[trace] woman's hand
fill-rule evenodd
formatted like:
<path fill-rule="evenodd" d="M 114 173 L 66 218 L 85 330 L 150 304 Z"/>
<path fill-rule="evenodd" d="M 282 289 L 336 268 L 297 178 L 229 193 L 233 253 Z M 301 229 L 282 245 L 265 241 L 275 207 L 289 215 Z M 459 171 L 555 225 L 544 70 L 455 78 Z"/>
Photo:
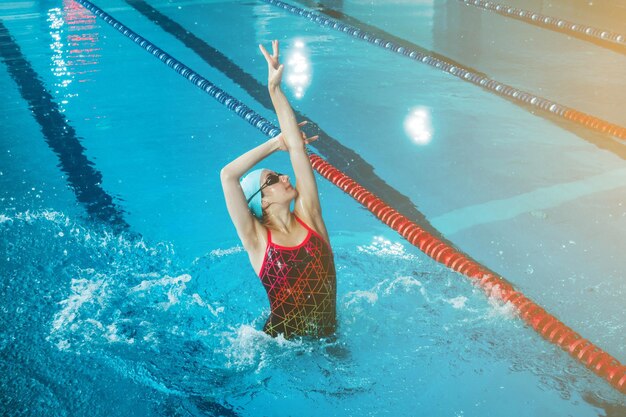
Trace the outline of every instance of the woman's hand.
<path fill-rule="evenodd" d="M 280 87 L 284 65 L 279 63 L 279 50 L 278 41 L 274 40 L 272 43 L 272 48 L 273 52 L 271 56 L 261 43 L 259 47 L 265 58 L 267 62 L 268 66 L 268 88 L 273 89 Z"/>
<path fill-rule="evenodd" d="M 278 150 L 284 151 L 288 151 L 288 148 L 284 140 L 282 133 L 280 134 L 273 138 L 273 139 L 277 141 L 278 145 Z M 311 137 L 307 137 L 305 133 L 302 130 L 300 131 L 303 142 L 305 146 L 319 138 L 319 134 Z M 303 121 L 298 124 L 298 126 L 302 126 L 306 125 L 309 121 Z"/>

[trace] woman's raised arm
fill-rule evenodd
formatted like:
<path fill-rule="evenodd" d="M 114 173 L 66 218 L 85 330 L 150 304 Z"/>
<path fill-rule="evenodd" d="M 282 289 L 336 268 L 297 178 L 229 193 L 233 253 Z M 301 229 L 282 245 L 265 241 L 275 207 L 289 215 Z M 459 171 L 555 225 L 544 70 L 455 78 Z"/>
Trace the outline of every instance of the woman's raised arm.
<path fill-rule="evenodd" d="M 225 166 L 220 173 L 220 177 L 228 212 L 235 227 L 242 243 L 247 251 L 258 249 L 259 245 L 259 237 L 262 236 L 263 229 L 259 222 L 250 211 L 249 207 L 239 181 L 242 175 L 244 174 L 256 164 L 277 150 L 284 149 L 280 135 L 265 142 L 240 156 Z"/>
<path fill-rule="evenodd" d="M 292 165 L 296 178 L 296 187 L 298 194 L 295 205 L 295 209 L 315 223 L 318 230 L 325 229 L 323 224 L 317 186 L 310 161 L 306 153 L 304 141 L 291 106 L 281 88 L 281 83 L 284 66 L 279 63 L 279 50 L 278 41 L 274 40 L 272 44 L 272 56 L 261 44 L 259 47 L 268 64 L 268 87 L 271 99 L 277 115 L 285 145 L 289 153 Z"/>

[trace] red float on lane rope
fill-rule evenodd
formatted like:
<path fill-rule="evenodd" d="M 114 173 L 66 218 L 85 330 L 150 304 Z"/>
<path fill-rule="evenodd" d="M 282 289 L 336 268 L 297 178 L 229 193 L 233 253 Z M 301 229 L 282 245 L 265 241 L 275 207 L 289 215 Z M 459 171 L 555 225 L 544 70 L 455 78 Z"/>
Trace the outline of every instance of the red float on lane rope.
<path fill-rule="evenodd" d="M 517 309 L 521 319 L 545 339 L 560 347 L 580 363 L 602 378 L 619 391 L 626 394 L 626 367 L 613 357 L 582 337 L 544 309 L 518 291 L 505 279 L 486 271 L 484 267 L 424 230 L 399 213 L 390 206 L 340 171 L 333 167 L 317 155 L 310 153 L 309 157 L 313 167 L 325 178 L 354 198 L 381 220 L 413 245 L 417 247 L 430 257 L 451 269 L 467 276 L 476 285 L 482 288 L 488 296 L 510 303 Z M 573 114 L 569 117 L 580 117 L 580 114 Z"/>

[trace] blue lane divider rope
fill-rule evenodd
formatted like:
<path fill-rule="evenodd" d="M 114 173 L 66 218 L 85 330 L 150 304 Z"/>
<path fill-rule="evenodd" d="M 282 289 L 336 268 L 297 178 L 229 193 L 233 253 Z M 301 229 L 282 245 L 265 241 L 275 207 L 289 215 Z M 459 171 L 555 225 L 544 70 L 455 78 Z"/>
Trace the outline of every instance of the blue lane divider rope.
<path fill-rule="evenodd" d="M 313 167 L 322 175 L 342 190 L 352 196 L 377 217 L 412 243 L 421 242 L 417 247 L 438 261 L 446 260 L 452 268 L 470 277 L 477 274 L 482 276 L 481 283 L 487 283 L 491 286 L 498 278 L 493 276 L 481 265 L 465 256 L 452 247 L 423 230 L 352 179 L 325 161 L 313 152 L 309 152 Z M 279 130 L 264 118 L 165 52 L 131 30 L 87 0 L 75 0 L 156 57 L 254 126 L 269 136 L 277 135 Z M 602 375 L 614 386 L 626 393 L 626 375 L 620 363 L 611 356 L 580 336 L 556 319 L 545 322 L 546 312 L 530 300 L 515 291 L 522 304 L 516 304 L 520 312 L 524 312 L 524 317 L 530 317 L 529 312 L 540 317 L 537 324 L 544 324 L 543 330 L 551 330 L 554 323 L 558 323 L 560 332 L 566 332 L 559 338 L 559 343 L 564 341 L 571 345 L 570 354 L 582 362 L 583 355 L 591 351 L 592 359 L 587 359 L 587 367 Z"/>
<path fill-rule="evenodd" d="M 495 12 L 502 15 L 538 25 L 545 26 L 558 31 L 575 35 L 580 38 L 614 44 L 626 47 L 626 35 L 581 24 L 572 22 L 567 20 L 545 15 L 531 11 L 482 0 L 458 0 L 462 3 Z"/>
<path fill-rule="evenodd" d="M 273 5 L 325 27 L 331 28 L 357 38 L 441 70 L 502 96 L 540 109 L 590 128 L 626 140 L 626 128 L 587 114 L 545 98 L 529 93 L 492 79 L 484 75 L 473 72 L 435 57 L 384 39 L 372 33 L 304 9 L 291 5 L 279 0 L 261 0 L 267 3 Z"/>
<path fill-rule="evenodd" d="M 92 3 L 86 0 L 75 0 L 117 30 L 170 67 L 179 74 L 213 97 L 219 102 L 265 134 L 269 137 L 278 135 L 281 131 L 276 126 L 241 102 L 218 87 L 205 78 L 152 43 L 125 26 L 114 18 Z"/>

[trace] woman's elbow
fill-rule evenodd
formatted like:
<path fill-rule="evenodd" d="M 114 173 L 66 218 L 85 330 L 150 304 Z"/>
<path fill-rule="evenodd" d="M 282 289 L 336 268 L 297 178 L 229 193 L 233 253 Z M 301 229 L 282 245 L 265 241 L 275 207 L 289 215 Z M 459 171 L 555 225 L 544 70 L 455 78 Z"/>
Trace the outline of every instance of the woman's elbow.
<path fill-rule="evenodd" d="M 228 169 L 228 165 L 220 170 L 220 178 L 221 182 L 225 182 L 232 178 L 232 172 Z"/>

